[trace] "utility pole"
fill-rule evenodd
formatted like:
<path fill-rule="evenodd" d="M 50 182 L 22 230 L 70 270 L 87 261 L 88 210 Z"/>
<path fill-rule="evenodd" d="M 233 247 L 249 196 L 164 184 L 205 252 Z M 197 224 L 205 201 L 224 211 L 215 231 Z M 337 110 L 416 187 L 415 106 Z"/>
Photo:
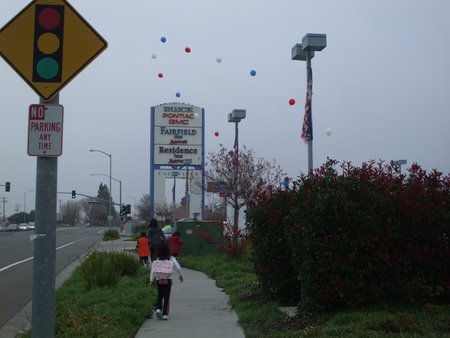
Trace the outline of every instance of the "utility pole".
<path fill-rule="evenodd" d="M 1 201 L 3 205 L 3 223 L 6 223 L 5 205 L 6 202 L 7 204 L 7 197 L 1 197 Z"/>

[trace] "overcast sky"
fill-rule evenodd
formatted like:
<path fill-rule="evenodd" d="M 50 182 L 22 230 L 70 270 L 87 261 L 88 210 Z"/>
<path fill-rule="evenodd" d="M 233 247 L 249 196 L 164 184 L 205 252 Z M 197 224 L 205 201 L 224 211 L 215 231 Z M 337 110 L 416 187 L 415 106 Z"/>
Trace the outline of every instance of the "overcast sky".
<path fill-rule="evenodd" d="M 276 160 L 291 178 L 307 171 L 307 147 L 300 137 L 306 89 L 306 62 L 291 60 L 291 49 L 307 33 L 326 33 L 328 46 L 312 59 L 313 83 L 314 167 L 320 166 L 328 157 L 358 165 L 371 159 L 393 160 L 406 159 L 409 165 L 416 162 L 427 170 L 436 169 L 446 174 L 450 173 L 450 0 L 317 0 L 313 1 L 291 0 L 146 0 L 128 1 L 106 0 L 70 0 L 71 5 L 108 41 L 109 47 L 60 92 L 60 102 L 64 107 L 64 131 L 63 152 L 58 161 L 58 191 L 73 191 L 96 196 L 100 182 L 109 183 L 106 176 L 89 176 L 93 173 L 109 174 L 109 158 L 101 153 L 91 153 L 88 149 L 98 149 L 113 155 L 112 176 L 122 181 L 122 201 L 130 205 L 149 192 L 150 132 L 150 107 L 169 102 L 184 102 L 205 108 L 205 143 L 207 152 L 217 150 L 220 142 L 231 149 L 234 139 L 234 125 L 227 122 L 227 114 L 236 108 L 247 109 L 247 118 L 239 124 L 240 144 L 254 149 L 259 157 Z M 36 181 L 36 158 L 27 156 L 28 106 L 39 102 L 38 96 L 4 60 L 0 60 L 0 183 L 11 181 L 11 192 L 7 193 L 0 187 L 0 197 L 7 196 L 6 215 L 23 210 L 25 198 L 27 212 L 34 207 L 34 192 Z M 25 0 L 0 0 L 0 27 L 4 25 L 31 1 Z M 119 202 L 119 184 L 113 180 L 112 193 L 114 201 Z M 60 194 L 57 200 L 66 201 L 71 196 Z M 291 98 L 297 100 L 295 105 L 288 105 Z M 159 41 L 162 36 L 166 37 L 166 44 Z M 327 127 L 332 130 L 331 136 L 326 134 Z M 256 70 L 256 76 L 249 75 L 251 70 Z"/>

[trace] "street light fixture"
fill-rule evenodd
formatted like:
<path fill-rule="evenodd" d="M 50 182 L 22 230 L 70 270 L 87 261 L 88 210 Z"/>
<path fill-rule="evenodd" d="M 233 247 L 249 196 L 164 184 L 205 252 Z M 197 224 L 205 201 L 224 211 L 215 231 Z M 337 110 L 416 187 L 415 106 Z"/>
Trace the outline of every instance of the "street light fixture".
<path fill-rule="evenodd" d="M 311 60 L 314 56 L 314 52 L 323 50 L 326 46 L 326 34 L 319 34 L 307 33 L 302 39 L 302 44 L 296 44 L 292 49 L 292 60 L 297 60 L 306 61 L 307 77 L 307 85 L 309 92 L 307 98 L 309 97 L 309 116 L 305 116 L 304 124 L 307 123 L 309 130 L 305 139 L 308 145 L 308 172 L 311 173 L 313 166 L 313 143 L 312 114 L 312 73 Z"/>
<path fill-rule="evenodd" d="M 88 151 L 93 152 L 99 152 L 109 157 L 110 161 L 110 166 L 109 173 L 110 171 L 109 178 L 109 211 L 108 220 L 109 228 L 111 228 L 112 220 L 112 193 L 111 189 L 112 171 L 112 154 L 107 153 L 103 151 L 94 149 L 91 149 Z"/>
<path fill-rule="evenodd" d="M 407 160 L 405 159 L 400 160 L 392 161 L 392 164 L 396 166 L 398 166 L 400 175 L 401 173 L 401 166 L 407 164 Z"/>

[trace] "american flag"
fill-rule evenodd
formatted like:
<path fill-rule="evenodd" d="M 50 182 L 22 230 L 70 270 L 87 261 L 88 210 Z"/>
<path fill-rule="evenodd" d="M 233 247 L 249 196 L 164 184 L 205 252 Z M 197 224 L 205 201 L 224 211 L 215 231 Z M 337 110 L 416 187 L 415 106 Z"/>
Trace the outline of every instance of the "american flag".
<path fill-rule="evenodd" d="M 311 140 L 313 139 L 312 119 L 311 110 L 312 88 L 312 69 L 308 67 L 308 72 L 307 77 L 308 75 L 307 84 L 307 89 L 305 105 L 305 111 L 302 129 L 301 136 L 301 137 L 305 142 L 306 143 Z"/>

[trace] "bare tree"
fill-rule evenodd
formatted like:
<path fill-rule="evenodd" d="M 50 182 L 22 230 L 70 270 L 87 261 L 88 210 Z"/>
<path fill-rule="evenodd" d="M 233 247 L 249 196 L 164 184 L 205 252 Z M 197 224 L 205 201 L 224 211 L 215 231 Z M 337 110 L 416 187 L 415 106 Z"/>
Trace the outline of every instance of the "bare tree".
<path fill-rule="evenodd" d="M 218 153 L 209 153 L 205 173 L 207 181 L 220 182 L 221 187 L 226 195 L 226 203 L 234 209 L 233 225 L 232 225 L 235 243 L 237 246 L 237 241 L 239 214 L 240 210 L 252 199 L 259 193 L 265 190 L 270 186 L 279 183 L 285 174 L 279 165 L 274 162 L 270 162 L 261 158 L 256 158 L 254 151 L 243 146 L 237 154 L 233 151 L 229 151 L 221 144 Z"/>
<path fill-rule="evenodd" d="M 79 202 L 80 206 L 83 216 L 84 220 L 92 225 L 96 224 L 105 223 L 104 219 L 104 215 L 108 212 L 108 208 L 103 201 L 99 201 L 94 198 L 84 198 Z"/>
<path fill-rule="evenodd" d="M 137 216 L 141 222 L 145 222 L 143 223 L 148 224 L 150 223 L 150 194 L 146 194 L 141 197 L 141 198 L 135 207 Z"/>
<path fill-rule="evenodd" d="M 154 207 L 154 212 L 155 214 L 159 219 L 164 221 L 170 218 L 172 214 L 173 209 L 170 205 L 165 202 L 163 203 L 156 203 Z"/>
<path fill-rule="evenodd" d="M 105 218 L 104 220 L 104 216 L 108 211 L 108 207 L 101 203 L 90 201 L 91 209 L 90 215 L 91 217 L 91 224 L 100 224 L 105 225 L 107 224 Z"/>
<path fill-rule="evenodd" d="M 75 201 L 67 201 L 61 205 L 61 213 L 63 222 L 68 224 L 72 226 L 76 224 L 80 219 L 81 209 L 80 203 L 79 203 Z"/>
<path fill-rule="evenodd" d="M 92 208 L 90 202 L 89 204 L 90 199 L 88 198 L 82 198 L 79 203 L 81 208 L 83 220 L 86 222 L 84 223 L 91 223 L 92 221 Z"/>

